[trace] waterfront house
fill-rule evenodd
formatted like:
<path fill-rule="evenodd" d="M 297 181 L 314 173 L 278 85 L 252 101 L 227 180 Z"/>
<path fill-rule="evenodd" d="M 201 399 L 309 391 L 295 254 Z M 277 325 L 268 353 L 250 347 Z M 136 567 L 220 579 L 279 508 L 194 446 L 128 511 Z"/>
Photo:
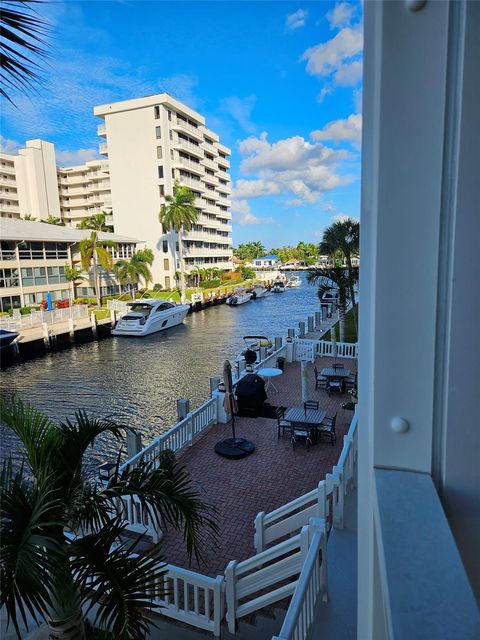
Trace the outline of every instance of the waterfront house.
<path fill-rule="evenodd" d="M 65 277 L 65 266 L 80 268 L 79 241 L 90 236 L 91 231 L 75 229 L 69 227 L 11 218 L 1 218 L 0 223 L 0 311 L 41 304 L 49 291 L 53 301 L 78 297 L 94 297 L 93 281 L 79 280 L 75 288 Z M 134 254 L 136 247 L 142 244 L 138 240 L 117 234 L 98 232 L 99 239 L 110 240 L 117 243 L 117 249 L 112 250 L 114 260 L 130 258 Z M 101 272 L 101 296 L 120 293 L 125 287 L 118 283 L 113 273 Z"/>
<path fill-rule="evenodd" d="M 276 269 L 280 265 L 280 261 L 276 255 L 269 255 L 267 256 L 253 259 L 252 264 L 254 269 Z"/>

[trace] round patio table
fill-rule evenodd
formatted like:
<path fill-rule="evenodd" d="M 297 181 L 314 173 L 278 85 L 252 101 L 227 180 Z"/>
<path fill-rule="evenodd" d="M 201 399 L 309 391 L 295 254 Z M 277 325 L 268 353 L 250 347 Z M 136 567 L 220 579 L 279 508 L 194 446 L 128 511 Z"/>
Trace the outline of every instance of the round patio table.
<path fill-rule="evenodd" d="M 270 385 L 273 387 L 276 392 L 278 392 L 278 390 L 273 383 L 271 379 L 275 377 L 279 376 L 283 374 L 283 370 L 276 368 L 262 368 L 257 371 L 257 374 L 263 378 L 267 379 L 266 389 L 268 389 Z"/>

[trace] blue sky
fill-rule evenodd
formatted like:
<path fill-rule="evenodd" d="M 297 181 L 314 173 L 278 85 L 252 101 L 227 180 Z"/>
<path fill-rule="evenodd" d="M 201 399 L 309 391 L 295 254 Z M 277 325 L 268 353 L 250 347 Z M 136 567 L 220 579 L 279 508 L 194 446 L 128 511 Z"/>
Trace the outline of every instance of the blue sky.
<path fill-rule="evenodd" d="M 55 143 L 60 162 L 66 166 L 97 157 L 98 141 L 93 106 L 103 103 L 167 91 L 204 115 L 210 128 L 218 132 L 223 142 L 232 148 L 234 244 L 259 239 L 268 247 L 320 239 L 324 227 L 344 215 L 359 217 L 362 34 L 360 3 L 334 2 L 161 2 L 122 1 L 53 3 L 40 8 L 53 25 L 51 54 L 45 74 L 46 84 L 30 97 L 14 96 L 17 108 L 3 104 L 1 126 L 3 150 L 12 151 L 28 139 L 39 137 Z"/>

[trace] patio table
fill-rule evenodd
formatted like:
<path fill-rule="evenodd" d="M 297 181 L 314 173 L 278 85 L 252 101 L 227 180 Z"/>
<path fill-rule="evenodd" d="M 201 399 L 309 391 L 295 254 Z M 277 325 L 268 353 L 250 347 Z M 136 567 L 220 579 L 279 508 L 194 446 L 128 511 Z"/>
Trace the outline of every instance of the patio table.
<path fill-rule="evenodd" d="M 300 423 L 304 424 L 306 423 L 314 427 L 321 425 L 326 415 L 326 411 L 321 410 L 307 408 L 306 413 L 304 407 L 295 407 L 287 409 L 285 413 L 284 420 L 293 423 Z"/>

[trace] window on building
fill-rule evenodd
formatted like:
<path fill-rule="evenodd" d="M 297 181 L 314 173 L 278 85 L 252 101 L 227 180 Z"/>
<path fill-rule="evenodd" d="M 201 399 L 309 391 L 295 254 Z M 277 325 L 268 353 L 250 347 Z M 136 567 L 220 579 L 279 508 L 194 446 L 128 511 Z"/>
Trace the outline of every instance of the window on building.
<path fill-rule="evenodd" d="M 172 130 L 169 130 L 169 139 L 172 140 L 173 140 L 173 134 Z"/>
<path fill-rule="evenodd" d="M 159 139 L 161 138 L 161 128 L 160 126 L 156 126 L 155 128 L 156 134 L 156 138 Z"/>
<path fill-rule="evenodd" d="M 15 287 L 19 286 L 19 276 L 18 269 L 12 269 L 8 268 L 6 269 L 0 269 L 0 288 L 6 288 Z"/>
<path fill-rule="evenodd" d="M 171 285 L 171 281 L 170 276 L 165 276 L 165 289 L 170 289 Z"/>
<path fill-rule="evenodd" d="M 164 253 L 167 253 L 168 251 L 168 241 L 164 240 L 163 242 L 162 240 L 162 248 Z"/>
<path fill-rule="evenodd" d="M 161 185 L 159 185 L 159 195 L 162 197 L 166 196 L 165 195 L 165 188 L 163 184 Z"/>
<path fill-rule="evenodd" d="M 164 173 L 163 166 L 159 166 L 158 169 L 158 177 L 159 179 L 163 179 L 164 177 Z"/>
<path fill-rule="evenodd" d="M 14 260 L 16 257 L 15 243 L 7 241 L 0 241 L 0 260 Z"/>
<path fill-rule="evenodd" d="M 162 159 L 162 148 L 161 146 L 157 146 L 157 159 Z"/>
<path fill-rule="evenodd" d="M 20 296 L 4 296 L 0 298 L 0 311 L 7 312 L 11 309 L 21 308 L 21 301 Z"/>
<path fill-rule="evenodd" d="M 171 121 L 172 119 L 172 112 L 169 110 L 167 110 L 168 116 L 168 120 Z"/>
<path fill-rule="evenodd" d="M 168 271 L 169 269 L 169 260 L 168 258 L 164 258 L 164 270 Z"/>
<path fill-rule="evenodd" d="M 159 106 L 155 106 L 154 109 L 154 113 L 155 119 L 159 119 L 160 117 L 160 108 Z"/>
<path fill-rule="evenodd" d="M 176 170 L 172 169 L 172 179 L 175 179 L 175 171 Z"/>

